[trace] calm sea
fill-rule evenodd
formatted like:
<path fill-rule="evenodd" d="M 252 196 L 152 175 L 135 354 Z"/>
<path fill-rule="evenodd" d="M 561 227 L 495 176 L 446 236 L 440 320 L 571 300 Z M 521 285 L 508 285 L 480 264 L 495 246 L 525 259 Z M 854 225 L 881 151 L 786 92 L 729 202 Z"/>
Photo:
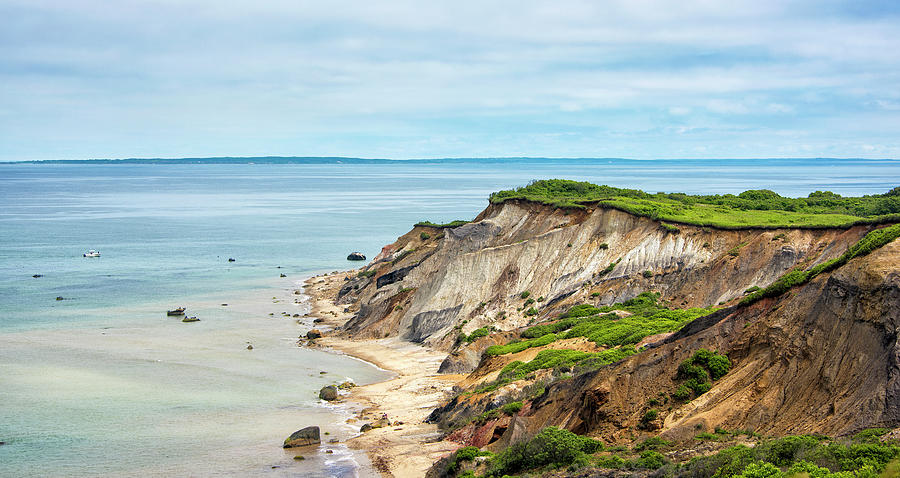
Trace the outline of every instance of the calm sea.
<path fill-rule="evenodd" d="M 278 447 L 286 434 L 315 423 L 334 437 L 347 438 L 353 427 L 339 425 L 347 410 L 319 404 L 314 394 L 322 385 L 350 378 L 362 383 L 384 379 L 389 375 L 355 359 L 296 347 L 296 338 L 308 328 L 282 316 L 306 311 L 292 293 L 300 280 L 314 273 L 355 267 L 344 258 L 357 249 L 371 258 L 418 220 L 471 219 L 485 206 L 488 193 L 542 178 L 567 178 L 654 191 L 728 194 L 761 187 L 794 197 L 821 189 L 851 196 L 884 192 L 900 184 L 900 161 L 836 160 L 745 160 L 637 161 L 603 160 L 464 160 L 419 162 L 294 164 L 0 164 L 0 442 L 0 476 L 349 476 L 371 474 L 363 458 L 338 445 L 327 445 L 336 453 L 316 455 L 299 464 Z M 187 324 L 165 317 L 165 309 L 185 304 L 202 322 Z M 87 249 L 101 250 L 101 258 L 82 258 Z"/>

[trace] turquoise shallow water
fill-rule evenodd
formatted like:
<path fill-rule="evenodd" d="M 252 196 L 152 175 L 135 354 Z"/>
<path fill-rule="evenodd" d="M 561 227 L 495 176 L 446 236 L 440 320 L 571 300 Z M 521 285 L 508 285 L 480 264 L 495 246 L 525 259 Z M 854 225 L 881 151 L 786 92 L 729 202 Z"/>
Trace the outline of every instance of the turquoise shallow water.
<path fill-rule="evenodd" d="M 317 405 L 315 389 L 348 376 L 360 382 L 383 379 L 387 374 L 353 359 L 295 347 L 296 338 L 306 327 L 280 317 L 280 312 L 302 313 L 291 292 L 299 280 L 315 272 L 355 267 L 344 259 L 349 251 L 360 250 L 370 258 L 419 220 L 471 219 L 485 206 L 489 192 L 525 184 L 532 179 L 560 177 L 655 191 L 722 193 L 762 187 L 795 197 L 819 189 L 850 195 L 884 192 L 900 183 L 900 162 L 851 160 L 632 161 L 614 160 L 498 160 L 274 165 L 258 164 L 161 165 L 157 164 L 0 164 L 0 404 L 0 471 L 0 476 L 199 476 L 222 475 L 350 476 L 368 473 L 363 460 L 338 447 L 331 457 L 320 455 L 300 465 L 277 447 L 285 435 L 307 424 L 337 423 L 342 412 Z M 183 304 L 204 320 L 186 325 L 161 316 L 164 309 Z M 348 437 L 351 427 L 329 425 L 334 436 Z M 88 248 L 102 251 L 98 260 L 80 257 Z"/>

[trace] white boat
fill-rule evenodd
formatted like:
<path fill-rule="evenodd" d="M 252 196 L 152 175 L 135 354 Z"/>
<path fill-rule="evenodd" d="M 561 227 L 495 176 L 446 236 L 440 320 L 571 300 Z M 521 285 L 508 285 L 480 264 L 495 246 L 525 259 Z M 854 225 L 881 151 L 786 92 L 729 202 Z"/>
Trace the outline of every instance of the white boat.
<path fill-rule="evenodd" d="M 83 257 L 100 257 L 100 252 L 95 250 L 89 250 L 88 252 L 83 254 Z"/>

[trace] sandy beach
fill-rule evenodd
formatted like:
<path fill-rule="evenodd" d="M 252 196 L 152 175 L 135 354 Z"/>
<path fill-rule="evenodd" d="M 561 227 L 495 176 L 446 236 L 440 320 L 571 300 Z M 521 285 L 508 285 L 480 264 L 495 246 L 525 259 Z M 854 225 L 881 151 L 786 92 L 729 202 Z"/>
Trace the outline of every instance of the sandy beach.
<path fill-rule="evenodd" d="M 360 340 L 332 335 L 328 331 L 344 324 L 353 315 L 344 311 L 344 307 L 335 305 L 332 299 L 351 273 L 347 272 L 312 277 L 306 281 L 304 292 L 310 297 L 310 316 L 325 319 L 319 325 L 325 336 L 316 340 L 314 346 L 353 356 L 395 373 L 395 377 L 389 380 L 352 389 L 346 400 L 359 406 L 360 412 L 348 422 L 360 425 L 378 420 L 386 414 L 392 426 L 373 429 L 348 440 L 348 446 L 366 452 L 375 468 L 385 477 L 422 477 L 435 461 L 458 448 L 459 444 L 440 440 L 440 434 L 436 425 L 423 423 L 427 417 L 452 391 L 453 385 L 463 378 L 459 375 L 437 374 L 438 367 L 447 353 L 433 350 L 395 338 Z"/>

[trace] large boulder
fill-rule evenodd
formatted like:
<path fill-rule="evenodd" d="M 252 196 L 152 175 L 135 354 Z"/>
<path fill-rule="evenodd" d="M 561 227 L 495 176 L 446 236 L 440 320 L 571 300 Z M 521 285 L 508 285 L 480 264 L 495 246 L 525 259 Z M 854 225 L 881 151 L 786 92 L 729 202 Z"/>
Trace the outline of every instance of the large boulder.
<path fill-rule="evenodd" d="M 311 339 L 316 339 L 322 337 L 322 333 L 320 330 L 316 329 L 312 329 L 307 332 L 306 337 L 308 339 L 313 340 Z"/>
<path fill-rule="evenodd" d="M 323 400 L 330 401 L 337 400 L 338 396 L 338 390 L 336 386 L 333 385 L 323 386 L 319 393 L 319 398 Z"/>
<path fill-rule="evenodd" d="M 320 444 L 320 430 L 318 426 L 310 426 L 297 431 L 284 440 L 283 448 L 299 447 Z"/>
<path fill-rule="evenodd" d="M 363 254 L 359 252 L 352 252 L 347 256 L 347 260 L 354 261 L 362 261 L 366 260 L 366 256 Z"/>

